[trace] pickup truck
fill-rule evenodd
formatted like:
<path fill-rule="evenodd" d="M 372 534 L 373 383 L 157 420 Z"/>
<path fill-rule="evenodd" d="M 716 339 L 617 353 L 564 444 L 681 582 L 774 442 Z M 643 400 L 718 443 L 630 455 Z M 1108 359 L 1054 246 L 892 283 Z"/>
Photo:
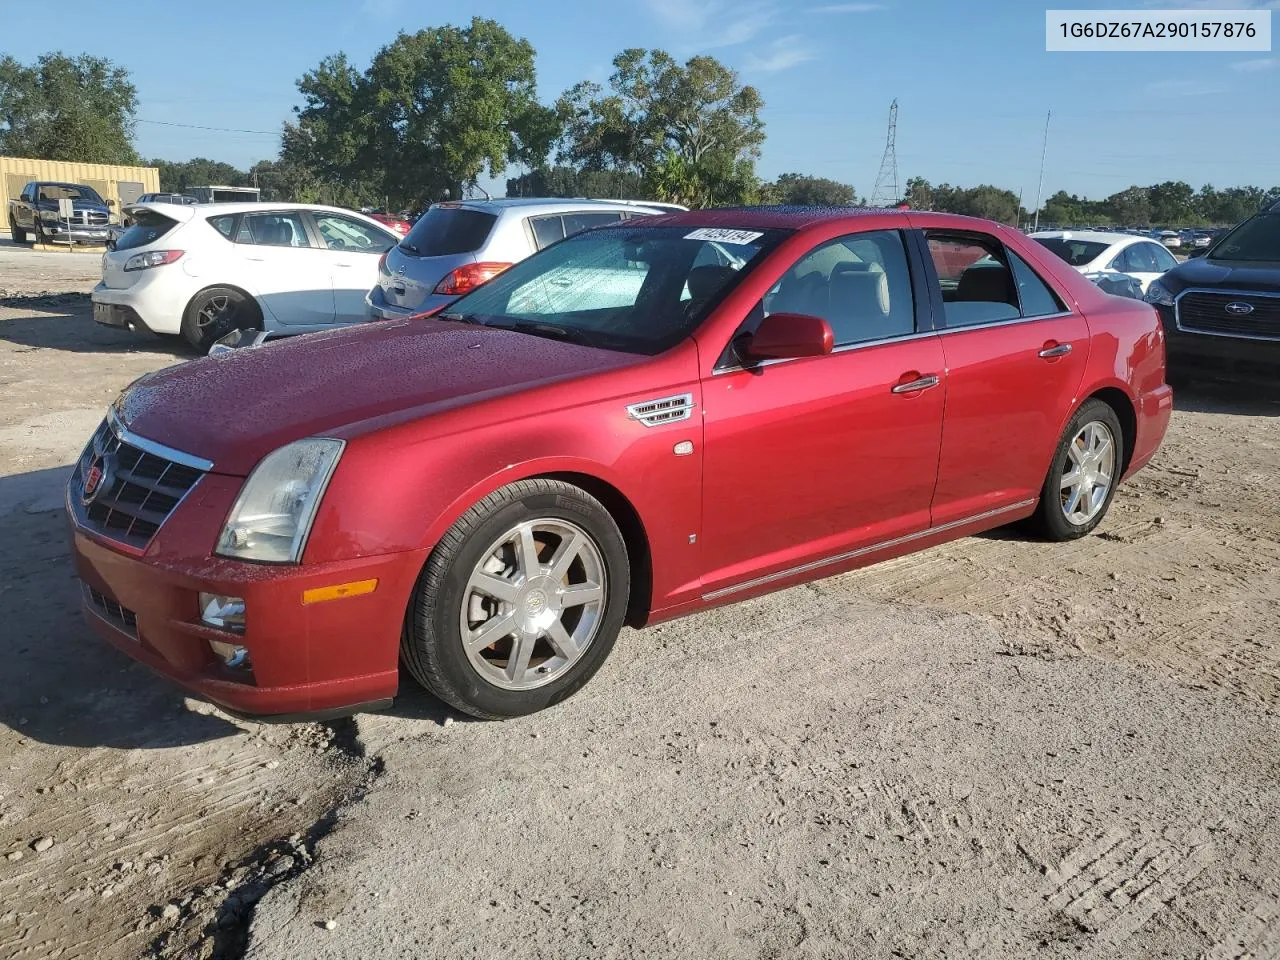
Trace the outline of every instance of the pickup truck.
<path fill-rule="evenodd" d="M 26 243 L 29 237 L 38 243 L 60 242 L 73 243 L 105 243 L 108 237 L 108 226 L 110 219 L 109 205 L 89 186 L 67 183 L 32 181 L 25 186 L 19 197 L 10 201 L 8 211 L 8 224 L 14 243 Z M 59 214 L 59 199 L 72 199 L 73 213 L 69 223 Z"/>

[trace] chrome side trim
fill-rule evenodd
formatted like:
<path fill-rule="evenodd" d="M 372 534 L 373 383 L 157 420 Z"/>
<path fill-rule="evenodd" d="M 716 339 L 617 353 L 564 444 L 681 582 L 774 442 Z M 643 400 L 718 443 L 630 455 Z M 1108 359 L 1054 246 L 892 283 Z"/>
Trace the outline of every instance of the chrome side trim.
<path fill-rule="evenodd" d="M 636 420 L 647 427 L 652 427 L 687 420 L 691 418 L 694 405 L 692 393 L 684 393 L 628 405 L 626 409 L 629 418 Z"/>
<path fill-rule="evenodd" d="M 1280 298 L 1280 293 L 1267 291 L 1243 290 L 1232 288 L 1188 288 L 1181 291 L 1174 299 L 1174 318 L 1176 328 L 1181 332 L 1204 336 L 1211 336 L 1231 339 L 1272 342 L 1280 341 L 1280 336 L 1270 335 L 1255 335 L 1206 330 L 1195 327 L 1184 327 L 1180 311 L 1180 299 L 1190 293 L 1220 295 L 1231 297 L 1261 297 Z"/>
<path fill-rule="evenodd" d="M 107 418 L 110 428 L 120 440 L 146 452 L 203 472 L 210 472 L 214 466 L 213 462 L 148 439 L 131 432 L 121 422 L 115 410 L 112 406 L 107 413 Z"/>
<path fill-rule="evenodd" d="M 1008 320 L 957 327 L 942 327 L 932 330 L 892 337 L 843 345 L 833 348 L 831 355 L 875 347 L 887 344 L 907 342 L 934 336 L 940 336 L 976 330 L 991 329 L 1032 322 L 1052 320 L 1078 316 L 1074 311 L 1064 311 L 1059 313 L 1029 317 L 1019 317 Z M 764 361 L 747 367 L 737 364 L 715 367 L 712 371 L 713 376 L 747 370 L 751 371 L 776 364 L 793 362 L 798 359 L 813 359 L 811 358 L 779 358 Z"/>
<path fill-rule="evenodd" d="M 1023 509 L 1036 503 L 1034 498 L 969 517 L 953 521 L 921 531 L 817 560 L 719 589 L 702 595 L 703 601 L 710 601 L 736 593 L 847 561 L 871 553 L 905 544 L 970 524 Z"/>

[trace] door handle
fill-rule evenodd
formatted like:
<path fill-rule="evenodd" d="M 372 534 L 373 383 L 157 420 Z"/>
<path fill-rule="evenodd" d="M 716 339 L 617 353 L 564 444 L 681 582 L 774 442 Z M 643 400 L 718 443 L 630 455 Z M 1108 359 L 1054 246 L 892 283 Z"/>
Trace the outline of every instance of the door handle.
<path fill-rule="evenodd" d="M 940 378 L 935 375 L 925 375 L 913 380 L 895 385 L 890 391 L 895 394 L 903 394 L 914 393 L 929 389 L 938 386 L 940 382 Z"/>
<path fill-rule="evenodd" d="M 1045 359 L 1050 359 L 1062 357 L 1070 354 L 1073 348 L 1070 343 L 1059 343 L 1052 346 L 1046 346 L 1037 353 L 1039 357 Z"/>

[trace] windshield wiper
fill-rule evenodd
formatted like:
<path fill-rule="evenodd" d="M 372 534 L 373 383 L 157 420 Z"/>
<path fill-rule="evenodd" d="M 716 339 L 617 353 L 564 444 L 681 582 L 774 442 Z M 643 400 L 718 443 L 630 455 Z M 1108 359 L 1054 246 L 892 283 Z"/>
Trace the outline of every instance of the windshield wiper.
<path fill-rule="evenodd" d="M 419 249 L 413 245 L 402 241 L 397 245 L 401 249 L 407 251 L 415 255 L 420 255 Z"/>
<path fill-rule="evenodd" d="M 510 329 L 518 332 L 585 345 L 593 345 L 593 338 L 581 330 L 541 321 L 516 321 L 508 323 L 494 325 L 506 329 Z"/>
<path fill-rule="evenodd" d="M 483 321 L 478 314 L 444 312 L 436 315 L 436 319 L 439 319 L 475 325 L 485 325 Z"/>

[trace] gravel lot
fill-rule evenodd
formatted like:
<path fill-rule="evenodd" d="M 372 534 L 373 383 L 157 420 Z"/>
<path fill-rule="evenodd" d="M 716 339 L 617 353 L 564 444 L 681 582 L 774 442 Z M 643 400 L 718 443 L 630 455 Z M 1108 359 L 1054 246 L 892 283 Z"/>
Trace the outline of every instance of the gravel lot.
<path fill-rule="evenodd" d="M 35 253 L 0 242 L 0 588 L 0 649 L 8 682 L 0 690 L 0 958 L 299 957 L 933 957 L 1260 958 L 1280 956 L 1280 494 L 1280 400 L 1214 389 L 1184 390 L 1159 459 L 1124 489 L 1097 535 L 1054 548 L 1002 531 L 647 631 L 625 633 L 605 669 L 579 696 L 546 714 L 503 724 L 469 723 L 409 686 L 392 712 L 320 725 L 261 725 L 232 720 L 190 699 L 97 641 L 79 619 L 59 502 L 70 464 L 116 391 L 142 372 L 190 358 L 179 344 L 95 327 L 84 295 L 97 277 L 96 256 Z"/>

